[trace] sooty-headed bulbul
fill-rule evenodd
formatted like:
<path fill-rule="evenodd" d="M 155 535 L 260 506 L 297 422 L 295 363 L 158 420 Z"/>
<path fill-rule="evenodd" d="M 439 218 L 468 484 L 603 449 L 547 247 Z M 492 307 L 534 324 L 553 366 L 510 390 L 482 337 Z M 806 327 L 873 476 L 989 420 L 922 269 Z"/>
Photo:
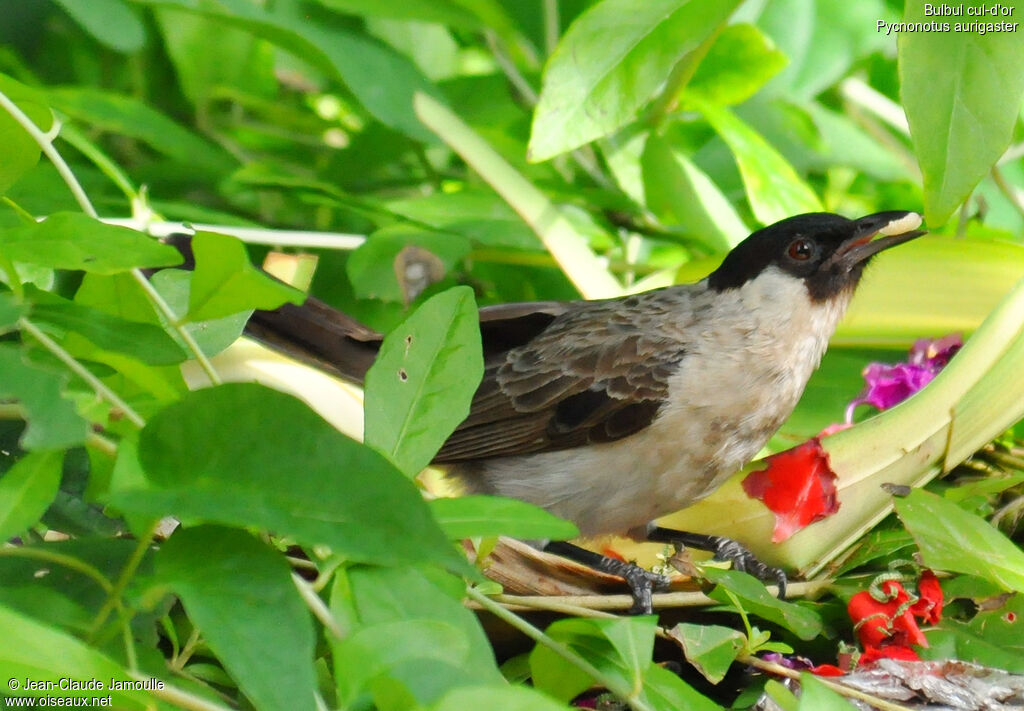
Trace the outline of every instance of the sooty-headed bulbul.
<path fill-rule="evenodd" d="M 600 301 L 544 302 L 490 306 L 479 310 L 486 369 L 466 419 L 447 440 L 433 462 L 445 465 L 467 492 L 500 495 L 529 501 L 575 523 L 583 536 L 618 534 L 711 550 L 764 579 L 776 579 L 784 595 L 785 574 L 758 561 L 746 549 L 729 539 L 664 529 L 651 522 L 702 499 L 753 458 L 792 412 L 848 305 L 869 260 L 883 250 L 919 237 L 920 215 L 894 210 L 851 220 L 835 214 L 813 213 L 789 218 L 757 231 L 735 247 L 712 274 L 698 282 Z M 360 384 L 378 351 L 383 335 L 312 299 L 302 305 L 255 313 L 246 330 L 257 339 Z M 637 611 L 650 613 L 652 588 L 668 584 L 661 576 L 566 543 L 552 542 L 545 548 L 626 579 Z"/>

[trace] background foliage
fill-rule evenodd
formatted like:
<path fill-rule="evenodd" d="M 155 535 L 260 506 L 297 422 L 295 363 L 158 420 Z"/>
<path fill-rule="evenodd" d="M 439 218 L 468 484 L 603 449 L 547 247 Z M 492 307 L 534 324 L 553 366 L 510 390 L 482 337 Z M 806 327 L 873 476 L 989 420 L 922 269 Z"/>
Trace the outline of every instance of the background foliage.
<path fill-rule="evenodd" d="M 458 422 L 479 377 L 474 303 L 599 297 L 699 278 L 752 229 L 794 213 L 823 209 L 853 216 L 886 209 L 920 210 L 935 235 L 886 255 L 873 271 L 804 400 L 770 448 L 788 447 L 840 419 L 868 360 L 898 360 L 914 338 L 973 331 L 1024 273 L 1023 33 L 893 32 L 891 23 L 926 20 L 922 2 L 769 0 L 0 0 L 0 192 L 0 333 L 0 467 L 0 663 L 0 678 L 162 681 L 163 687 L 110 691 L 118 708 L 561 708 L 595 681 L 635 709 L 706 708 L 752 702 L 764 680 L 725 674 L 736 658 L 789 645 L 818 661 L 833 661 L 838 643 L 853 641 L 843 602 L 892 560 L 920 551 L 929 565 L 960 574 L 945 583 L 953 613 L 929 633 L 933 658 L 961 657 L 1024 672 L 1016 620 L 1022 611 L 1019 538 L 1021 458 L 1008 438 L 971 469 L 933 486 L 944 498 L 908 498 L 841 567 L 818 602 L 778 603 L 748 580 L 713 572 L 719 606 L 674 631 L 681 676 L 651 661 L 658 628 L 653 618 L 562 619 L 543 632 L 486 597 L 493 591 L 453 542 L 471 536 L 571 537 L 573 527 L 525 504 L 475 497 L 425 502 L 412 479 Z M 178 366 L 195 359 L 215 383 L 220 377 L 208 359 L 236 340 L 250 312 L 303 297 L 253 269 L 272 245 L 318 257 L 309 291 L 391 335 L 367 393 L 367 447 L 343 435 L 293 397 L 247 383 L 189 392 Z M 178 264 L 179 254 L 127 226 L 163 234 L 181 225 L 197 225 L 195 271 L 141 272 Z M 495 651 L 466 595 L 539 643 Z M 812 681 L 806 707 L 843 703 Z M 390 376 L 397 364 L 417 387 L 411 395 Z M 185 524 L 164 542 L 166 515 Z M 1003 370 L 1019 375 L 1019 349 Z M 9 695 L 54 693 L 8 687 Z M 402 351 L 409 333 L 422 350 Z"/>

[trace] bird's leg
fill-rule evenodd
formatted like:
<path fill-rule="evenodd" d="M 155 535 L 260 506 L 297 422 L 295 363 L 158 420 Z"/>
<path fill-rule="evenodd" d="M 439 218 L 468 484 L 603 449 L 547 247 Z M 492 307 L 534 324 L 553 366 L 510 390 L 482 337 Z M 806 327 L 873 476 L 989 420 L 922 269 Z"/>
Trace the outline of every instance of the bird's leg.
<path fill-rule="evenodd" d="M 677 552 L 684 546 L 712 552 L 716 559 L 733 562 L 734 569 L 744 572 L 748 572 L 764 582 L 775 582 L 778 587 L 778 598 L 785 599 L 787 580 L 785 572 L 780 569 L 765 564 L 746 548 L 735 540 L 726 537 L 693 533 L 651 525 L 647 532 L 647 540 L 672 544 Z"/>
<path fill-rule="evenodd" d="M 554 541 L 546 544 L 543 550 L 578 562 L 601 572 L 623 578 L 629 587 L 634 602 L 629 614 L 649 614 L 653 613 L 652 600 L 653 590 L 666 590 L 670 582 L 667 577 L 646 570 L 635 564 L 621 561 L 566 542 Z"/>

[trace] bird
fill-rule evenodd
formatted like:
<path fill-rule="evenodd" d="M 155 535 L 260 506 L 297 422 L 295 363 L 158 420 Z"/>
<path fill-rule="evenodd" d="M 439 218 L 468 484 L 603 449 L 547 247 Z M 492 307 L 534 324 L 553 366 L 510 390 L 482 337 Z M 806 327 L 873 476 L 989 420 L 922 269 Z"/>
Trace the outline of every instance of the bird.
<path fill-rule="evenodd" d="M 925 234 L 916 212 L 886 211 L 855 219 L 824 212 L 796 215 L 758 230 L 735 246 L 713 272 L 699 281 L 609 299 L 500 304 L 479 309 L 485 371 L 465 420 L 452 432 L 434 459 L 468 493 L 504 496 L 527 501 L 576 524 L 583 538 L 615 534 L 707 550 L 766 581 L 775 580 L 783 597 L 787 580 L 783 571 L 766 565 L 735 540 L 659 527 L 655 520 L 705 498 L 757 454 L 792 412 L 848 306 L 868 263 L 879 253 Z M 356 383 L 362 383 L 384 336 L 313 297 L 304 303 L 253 313 L 245 332 L 266 345 Z M 545 541 L 542 548 L 625 579 L 634 601 L 632 612 L 651 613 L 653 591 L 668 585 L 663 576 L 563 541 Z"/>

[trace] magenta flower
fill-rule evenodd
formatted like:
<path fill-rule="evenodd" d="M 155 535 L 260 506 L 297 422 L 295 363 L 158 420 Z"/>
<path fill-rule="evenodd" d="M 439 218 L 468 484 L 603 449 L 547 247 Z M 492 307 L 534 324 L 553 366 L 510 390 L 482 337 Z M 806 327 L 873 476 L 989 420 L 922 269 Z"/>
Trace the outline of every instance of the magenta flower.
<path fill-rule="evenodd" d="M 938 339 L 918 339 L 909 351 L 907 362 L 894 364 L 870 363 L 862 372 L 867 384 L 864 390 L 848 406 L 846 412 L 846 423 L 852 423 L 854 410 L 859 404 L 868 404 L 879 410 L 885 410 L 903 401 L 924 387 L 935 377 L 962 346 L 961 334 L 954 334 Z"/>

